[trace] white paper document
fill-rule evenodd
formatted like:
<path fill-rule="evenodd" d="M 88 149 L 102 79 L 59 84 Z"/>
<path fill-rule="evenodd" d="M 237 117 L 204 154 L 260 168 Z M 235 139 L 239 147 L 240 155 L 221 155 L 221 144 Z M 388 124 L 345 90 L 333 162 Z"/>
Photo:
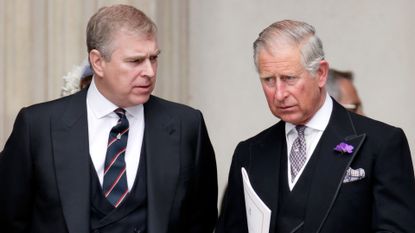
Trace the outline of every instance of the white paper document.
<path fill-rule="evenodd" d="M 247 218 L 248 229 L 249 233 L 269 233 L 270 222 L 271 216 L 271 211 L 259 197 L 256 193 L 251 184 L 246 170 L 242 166 L 241 170 L 243 181 L 244 193 Z"/>

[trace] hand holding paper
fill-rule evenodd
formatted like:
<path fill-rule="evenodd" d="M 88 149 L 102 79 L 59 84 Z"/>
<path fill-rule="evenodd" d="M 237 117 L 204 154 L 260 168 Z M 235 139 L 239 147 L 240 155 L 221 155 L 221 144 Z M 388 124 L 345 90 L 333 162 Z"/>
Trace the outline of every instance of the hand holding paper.
<path fill-rule="evenodd" d="M 241 170 L 243 181 L 244 193 L 247 218 L 248 229 L 249 233 L 268 233 L 269 231 L 271 215 L 271 211 L 259 197 L 256 193 L 251 184 L 246 170 L 242 166 Z"/>

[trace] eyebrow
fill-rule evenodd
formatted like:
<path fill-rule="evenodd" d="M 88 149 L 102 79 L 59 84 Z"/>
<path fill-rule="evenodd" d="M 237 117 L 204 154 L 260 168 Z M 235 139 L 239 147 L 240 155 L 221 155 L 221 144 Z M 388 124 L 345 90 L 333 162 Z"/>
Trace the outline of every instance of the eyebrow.
<path fill-rule="evenodd" d="M 158 49 L 154 52 L 155 53 L 149 54 L 153 56 L 158 55 L 162 52 L 160 51 L 162 50 Z"/>
<path fill-rule="evenodd" d="M 158 49 L 154 52 L 152 52 L 148 54 L 143 54 L 135 55 L 128 57 L 124 58 L 127 60 L 134 60 L 143 59 L 148 57 L 157 56 L 161 53 L 161 50 Z"/>
<path fill-rule="evenodd" d="M 161 52 L 160 48 L 159 50 L 158 48 L 155 52 L 154 50 L 154 53 L 151 53 L 148 55 L 152 56 L 156 56 L 160 54 Z"/>

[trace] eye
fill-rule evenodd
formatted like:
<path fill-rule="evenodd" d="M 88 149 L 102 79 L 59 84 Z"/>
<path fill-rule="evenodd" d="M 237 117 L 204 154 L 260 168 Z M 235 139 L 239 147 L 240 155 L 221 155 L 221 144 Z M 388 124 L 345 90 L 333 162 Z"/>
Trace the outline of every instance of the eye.
<path fill-rule="evenodd" d="M 145 60 L 141 58 L 137 59 L 135 59 L 128 61 L 131 63 L 135 63 L 139 64 L 143 62 Z"/>
<path fill-rule="evenodd" d="M 275 77 L 263 77 L 265 78 L 261 78 L 261 80 L 265 85 L 270 86 L 275 86 L 276 81 Z"/>
<path fill-rule="evenodd" d="M 157 62 L 158 56 L 159 55 L 153 55 L 155 56 L 150 56 L 149 59 L 151 63 L 153 63 Z"/>
<path fill-rule="evenodd" d="M 282 75 L 281 80 L 289 85 L 291 85 L 295 84 L 298 79 L 298 77 L 294 76 L 283 76 Z"/>

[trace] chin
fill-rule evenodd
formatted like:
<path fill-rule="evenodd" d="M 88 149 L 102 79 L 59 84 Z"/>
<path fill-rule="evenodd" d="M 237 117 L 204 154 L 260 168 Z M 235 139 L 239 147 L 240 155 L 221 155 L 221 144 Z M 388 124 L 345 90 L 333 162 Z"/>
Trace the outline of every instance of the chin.
<path fill-rule="evenodd" d="M 302 123 L 301 119 L 297 119 L 299 118 L 291 115 L 280 115 L 279 117 L 282 121 L 290 123 L 295 125 L 302 124 Z"/>
<path fill-rule="evenodd" d="M 147 102 L 149 100 L 150 96 L 151 95 L 144 95 L 146 96 L 142 96 L 134 98 L 134 100 L 132 102 L 136 105 L 143 104 Z"/>

